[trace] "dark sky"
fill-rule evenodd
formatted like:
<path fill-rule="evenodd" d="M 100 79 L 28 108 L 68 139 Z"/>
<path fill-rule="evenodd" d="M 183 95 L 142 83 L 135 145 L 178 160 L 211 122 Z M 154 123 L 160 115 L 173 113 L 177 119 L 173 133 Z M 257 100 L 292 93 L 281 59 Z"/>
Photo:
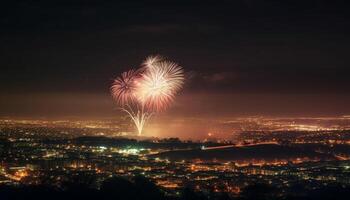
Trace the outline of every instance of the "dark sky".
<path fill-rule="evenodd" d="M 116 1 L 88 0 L 50 1 L 21 0 L 23 1 L 11 1 L 0 6 L 0 67 L 0 116 L 81 116 L 88 117 L 113 115 L 115 111 L 108 93 L 109 86 L 112 79 L 123 71 L 139 64 L 149 54 L 161 54 L 181 64 L 186 70 L 190 77 L 172 112 L 177 115 L 196 116 L 279 115 L 344 115 L 350 113 L 350 80 L 349 75 L 350 53 L 350 28 L 349 6 L 343 1 L 334 0 L 330 1 L 311 0 L 297 1 L 282 0 L 180 1 L 127 1 L 123 3 Z"/>

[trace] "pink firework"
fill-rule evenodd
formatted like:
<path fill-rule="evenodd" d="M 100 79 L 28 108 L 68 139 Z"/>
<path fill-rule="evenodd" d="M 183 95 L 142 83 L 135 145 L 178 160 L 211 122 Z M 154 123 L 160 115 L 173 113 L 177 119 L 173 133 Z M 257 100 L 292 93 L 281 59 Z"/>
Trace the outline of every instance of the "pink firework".
<path fill-rule="evenodd" d="M 130 103 L 130 102 L 134 101 L 135 97 L 135 91 L 137 87 L 137 80 L 140 76 L 140 74 L 137 70 L 133 70 L 133 69 L 126 72 L 123 72 L 120 77 L 116 78 L 113 83 L 111 87 L 111 91 L 112 97 L 116 100 L 119 105 L 123 106 Z"/>

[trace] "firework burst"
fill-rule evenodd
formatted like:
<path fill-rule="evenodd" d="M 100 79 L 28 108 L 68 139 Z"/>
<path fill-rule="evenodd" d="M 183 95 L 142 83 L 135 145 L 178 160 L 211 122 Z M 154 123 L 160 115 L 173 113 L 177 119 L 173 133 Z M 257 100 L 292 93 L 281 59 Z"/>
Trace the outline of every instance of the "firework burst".
<path fill-rule="evenodd" d="M 177 64 L 167 60 L 159 56 L 149 56 L 142 64 L 139 70 L 130 70 L 121 74 L 121 76 L 115 79 L 111 87 L 111 92 L 112 96 L 116 101 L 120 108 L 128 114 L 134 123 L 138 131 L 138 134 L 141 135 L 144 126 L 146 122 L 153 114 L 164 110 L 170 106 L 173 102 L 177 93 L 179 92 L 183 85 L 184 81 L 184 70 Z"/>
<path fill-rule="evenodd" d="M 138 100 L 149 108 L 156 111 L 161 111 L 166 109 L 174 100 L 175 96 L 182 86 L 184 80 L 183 69 L 175 63 L 167 61 L 160 61 L 151 65 L 153 66 L 147 70 L 142 74 L 142 78 L 136 92 Z"/>
<path fill-rule="evenodd" d="M 162 56 L 156 55 L 154 56 L 150 56 L 145 59 L 142 64 L 142 66 L 149 69 L 149 68 L 153 68 L 154 66 L 154 64 L 158 63 L 162 60 L 164 60 L 164 58 L 160 57 Z"/>
<path fill-rule="evenodd" d="M 140 75 L 140 73 L 136 70 L 130 70 L 122 73 L 121 76 L 115 79 L 112 85 L 111 90 L 112 97 L 117 101 L 119 105 L 123 106 L 133 101 L 135 97 L 135 91 L 137 87 L 137 79 Z"/>

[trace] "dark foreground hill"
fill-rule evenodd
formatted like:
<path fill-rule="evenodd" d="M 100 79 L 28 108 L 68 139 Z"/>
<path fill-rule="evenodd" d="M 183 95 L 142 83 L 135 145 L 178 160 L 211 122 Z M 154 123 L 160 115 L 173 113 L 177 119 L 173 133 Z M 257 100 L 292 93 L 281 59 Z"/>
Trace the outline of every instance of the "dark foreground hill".
<path fill-rule="evenodd" d="M 197 191 L 192 188 L 188 187 L 183 188 L 180 192 L 171 194 L 161 188 L 157 187 L 154 183 L 143 177 L 136 176 L 131 180 L 115 177 L 107 180 L 103 182 L 100 189 L 92 188 L 87 184 L 74 182 L 68 183 L 59 188 L 47 185 L 27 186 L 8 186 L 0 185 L 0 200 L 21 200 L 25 199 L 46 200 L 75 200 L 79 199 L 88 200 L 171 200 L 272 200 L 276 199 L 281 200 L 331 200 L 335 199 L 340 200 L 347 200 L 350 194 L 350 188 L 344 187 L 340 185 L 326 186 L 315 189 L 306 189 L 305 185 L 291 185 L 287 190 L 283 191 L 270 185 L 260 184 L 249 185 L 242 189 L 241 193 L 233 196 L 227 193 L 207 192 Z"/>
<path fill-rule="evenodd" d="M 214 160 L 223 161 L 243 161 L 241 162 L 259 161 L 263 160 L 268 162 L 269 161 L 282 161 L 280 160 L 290 161 L 298 159 L 321 160 L 335 160 L 334 151 L 340 149 L 344 152 L 346 152 L 344 149 L 350 150 L 350 146 L 343 146 L 336 149 L 333 147 L 329 147 L 325 145 L 308 145 L 298 144 L 288 145 L 266 144 L 261 145 L 257 145 L 242 147 L 233 147 L 218 149 L 212 149 L 204 150 L 200 149 L 184 150 L 169 151 L 160 153 L 152 156 L 171 160 L 192 160 L 199 159 L 205 161 L 210 161 Z"/>

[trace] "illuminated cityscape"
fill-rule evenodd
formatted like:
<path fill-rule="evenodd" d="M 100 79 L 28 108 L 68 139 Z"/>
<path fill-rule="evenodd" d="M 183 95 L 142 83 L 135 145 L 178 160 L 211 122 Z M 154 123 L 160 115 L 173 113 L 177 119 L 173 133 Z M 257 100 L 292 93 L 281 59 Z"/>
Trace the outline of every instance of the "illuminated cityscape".
<path fill-rule="evenodd" d="M 85 177 L 79 181 L 99 190 L 103 182 L 113 177 L 123 177 L 128 180 L 138 175 L 148 178 L 163 190 L 170 196 L 178 196 L 184 187 L 190 187 L 197 191 L 210 194 L 215 193 L 226 193 L 233 197 L 238 197 L 247 186 L 258 183 L 265 184 L 279 188 L 278 195 L 290 195 L 290 188 L 297 184 L 306 183 L 306 189 L 315 190 L 328 185 L 337 185 L 350 186 L 350 118 L 345 116 L 330 118 L 290 118 L 239 118 L 228 121 L 232 126 L 231 140 L 211 138 L 211 134 L 200 140 L 193 141 L 174 138 L 157 138 L 127 139 L 134 137 L 129 125 L 121 120 L 88 121 L 66 120 L 24 120 L 2 119 L 0 123 L 1 174 L 0 185 L 39 185 L 43 184 L 61 188 L 74 177 Z"/>

